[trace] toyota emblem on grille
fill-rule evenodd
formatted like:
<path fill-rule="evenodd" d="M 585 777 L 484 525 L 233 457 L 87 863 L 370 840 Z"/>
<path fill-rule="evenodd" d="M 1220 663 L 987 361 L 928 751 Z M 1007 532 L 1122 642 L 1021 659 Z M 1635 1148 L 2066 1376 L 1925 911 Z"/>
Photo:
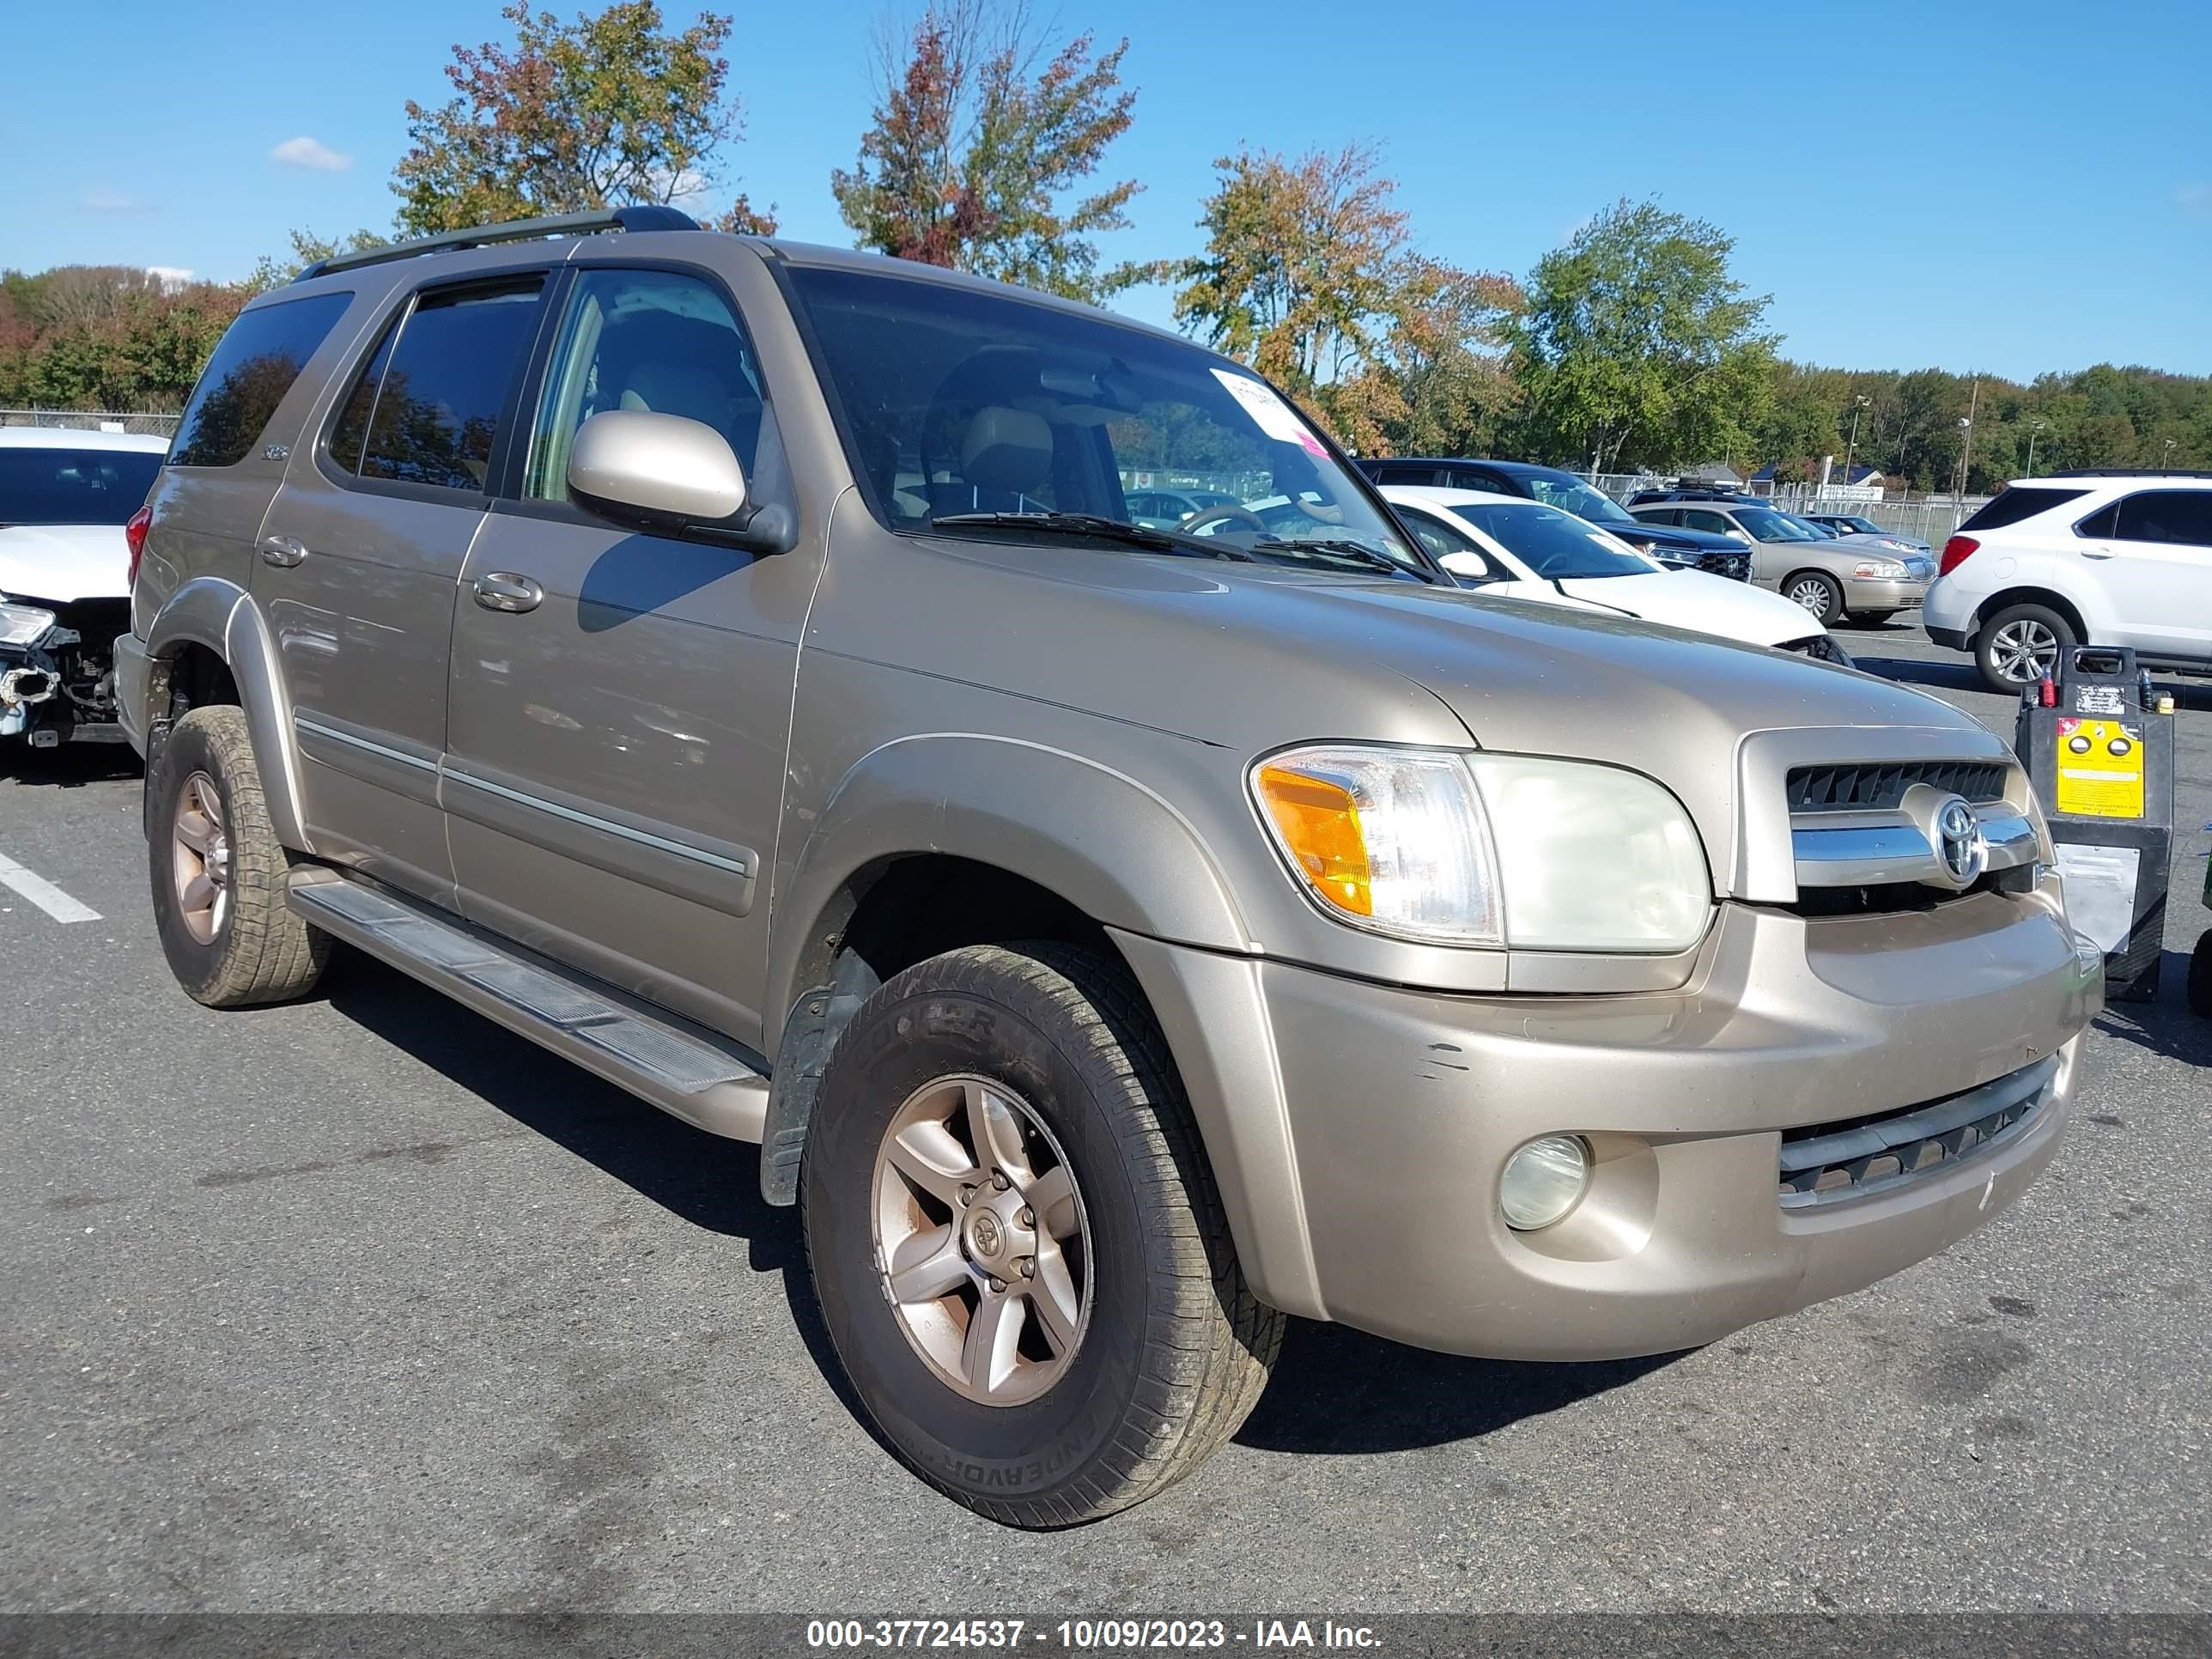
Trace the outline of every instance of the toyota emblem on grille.
<path fill-rule="evenodd" d="M 1971 886 L 1983 873 L 1988 863 L 1988 846 L 1978 816 L 1963 799 L 1954 795 L 1939 807 L 1935 815 L 1939 854 L 1946 876 L 1960 889 Z"/>

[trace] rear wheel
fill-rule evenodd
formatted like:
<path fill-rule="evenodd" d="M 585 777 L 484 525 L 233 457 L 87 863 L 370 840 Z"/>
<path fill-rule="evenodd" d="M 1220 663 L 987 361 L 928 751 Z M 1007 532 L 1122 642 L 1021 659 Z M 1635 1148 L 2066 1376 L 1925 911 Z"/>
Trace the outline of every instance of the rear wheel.
<path fill-rule="evenodd" d="M 2076 642 L 2073 629 L 2064 618 L 2048 607 L 2023 603 L 2000 611 L 1982 624 L 1973 642 L 1977 666 L 1985 684 L 1993 690 L 2011 695 L 2054 672 L 2062 655 Z"/>
<path fill-rule="evenodd" d="M 1009 1525 L 1043 1528 L 1088 1522 L 1141 1501 L 1180 1479 L 1219 1447 L 1257 1402 L 1285 1323 L 1246 1289 L 1186 1102 L 1156 1026 L 1119 964 L 1075 946 L 1042 943 L 957 950 L 896 975 L 854 1016 L 833 1053 L 811 1121 L 801 1182 L 808 1252 L 832 1343 L 862 1403 L 888 1442 L 925 1480 L 981 1513 Z"/>
<path fill-rule="evenodd" d="M 179 982 L 198 1002 L 218 1008 L 277 1001 L 302 994 L 313 986 L 328 959 L 331 939 L 302 921 L 285 902 L 285 878 L 292 860 L 270 826 L 242 710 L 232 705 L 196 708 L 175 722 L 147 784 L 150 805 L 149 838 L 153 908 L 163 951 Z"/>
<path fill-rule="evenodd" d="M 1781 586 L 1781 592 L 1824 623 L 1843 619 L 1844 597 L 1841 587 L 1832 578 L 1819 571 L 1801 571 L 1788 577 Z"/>

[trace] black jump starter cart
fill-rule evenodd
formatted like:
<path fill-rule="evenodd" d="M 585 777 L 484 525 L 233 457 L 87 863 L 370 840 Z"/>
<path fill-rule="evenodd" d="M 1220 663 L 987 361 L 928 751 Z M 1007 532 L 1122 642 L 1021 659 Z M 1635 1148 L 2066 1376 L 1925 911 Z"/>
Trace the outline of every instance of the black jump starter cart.
<path fill-rule="evenodd" d="M 2155 996 L 2159 983 L 2172 836 L 2174 737 L 2172 696 L 2157 692 L 2130 648 L 2075 646 L 2063 651 L 2051 676 L 2025 689 L 2014 744 L 2038 794 L 2053 837 L 2072 926 L 2104 949 L 2106 995 L 2112 1000 L 2146 1000 Z"/>

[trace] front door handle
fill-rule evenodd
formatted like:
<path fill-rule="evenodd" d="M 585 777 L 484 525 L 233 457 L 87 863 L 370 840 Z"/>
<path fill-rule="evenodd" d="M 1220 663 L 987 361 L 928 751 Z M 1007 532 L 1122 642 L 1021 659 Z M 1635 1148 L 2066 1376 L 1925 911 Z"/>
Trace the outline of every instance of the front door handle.
<path fill-rule="evenodd" d="M 289 537 L 269 535 L 261 538 L 258 544 L 260 556 L 266 564 L 280 568 L 292 568 L 300 565 L 307 556 L 308 550 L 301 542 Z"/>
<path fill-rule="evenodd" d="M 2106 560 L 2116 556 L 2116 550 L 2094 546 L 2085 546 L 2081 550 L 2081 556 L 2086 558 L 2096 560 Z"/>
<path fill-rule="evenodd" d="M 511 573 L 493 572 L 477 578 L 472 586 L 477 604 L 485 609 L 510 613 L 526 612 L 535 609 L 544 597 L 542 586 L 532 578 Z"/>

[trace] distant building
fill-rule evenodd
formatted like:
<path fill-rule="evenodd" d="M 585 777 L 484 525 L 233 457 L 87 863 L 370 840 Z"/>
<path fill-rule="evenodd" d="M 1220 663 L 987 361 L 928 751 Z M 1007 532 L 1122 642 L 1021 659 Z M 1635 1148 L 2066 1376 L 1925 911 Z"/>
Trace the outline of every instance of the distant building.
<path fill-rule="evenodd" d="M 1884 483 L 1884 476 L 1873 466 L 1831 465 L 1827 473 L 1827 486 L 1832 489 L 1847 489 L 1855 492 L 1871 489 L 1878 495 Z M 1778 471 L 1786 466 L 1802 472 L 1805 483 L 1818 484 L 1821 479 L 1821 460 L 1816 458 L 1804 458 L 1792 462 L 1769 463 L 1753 473 L 1749 482 L 1759 493 L 1771 493 L 1777 481 Z"/>

